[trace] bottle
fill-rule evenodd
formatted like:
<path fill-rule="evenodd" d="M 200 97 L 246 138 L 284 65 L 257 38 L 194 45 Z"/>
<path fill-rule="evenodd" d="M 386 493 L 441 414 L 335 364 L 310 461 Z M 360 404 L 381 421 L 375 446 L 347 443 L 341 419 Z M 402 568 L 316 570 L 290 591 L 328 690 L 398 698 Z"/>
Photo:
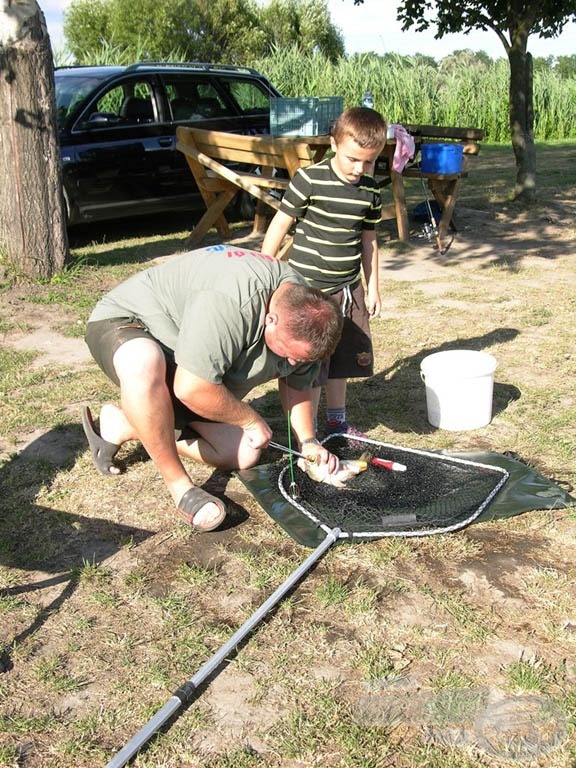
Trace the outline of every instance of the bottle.
<path fill-rule="evenodd" d="M 374 107 L 374 100 L 372 95 L 370 91 L 368 89 L 364 94 L 362 100 L 362 107 L 367 108 L 373 109 Z"/>

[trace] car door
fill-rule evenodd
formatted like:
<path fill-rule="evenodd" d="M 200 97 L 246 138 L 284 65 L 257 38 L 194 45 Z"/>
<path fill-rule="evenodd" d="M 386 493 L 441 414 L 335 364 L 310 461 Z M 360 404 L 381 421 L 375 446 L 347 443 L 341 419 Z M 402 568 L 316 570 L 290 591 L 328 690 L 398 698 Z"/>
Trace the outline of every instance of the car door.
<path fill-rule="evenodd" d="M 159 76 L 164 94 L 164 110 L 167 120 L 171 120 L 171 127 L 165 126 L 165 134 L 171 133 L 175 138 L 176 126 L 183 125 L 207 129 L 240 133 L 264 133 L 268 131 L 269 121 L 269 102 L 270 90 L 265 83 L 257 78 L 241 74 L 222 74 L 215 66 L 214 71 L 162 72 Z M 198 193 L 193 177 L 184 155 L 176 150 L 172 156 L 165 155 L 166 164 L 160 169 L 162 194 L 171 197 L 176 201 L 186 195 Z"/>
<path fill-rule="evenodd" d="M 134 76 L 120 79 L 100 93 L 85 108 L 72 129 L 69 142 L 61 154 L 66 188 L 71 191 L 78 218 L 83 221 L 124 216 L 160 209 L 161 183 L 158 169 L 162 162 L 161 155 L 172 150 L 170 136 L 163 136 L 160 118 L 160 105 L 150 77 Z"/>

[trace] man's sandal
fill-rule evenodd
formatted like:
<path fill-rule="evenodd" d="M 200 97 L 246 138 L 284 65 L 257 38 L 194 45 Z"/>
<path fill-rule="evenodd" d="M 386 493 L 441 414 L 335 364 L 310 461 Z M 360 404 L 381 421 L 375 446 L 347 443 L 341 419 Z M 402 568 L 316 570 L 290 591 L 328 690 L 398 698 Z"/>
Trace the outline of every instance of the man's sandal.
<path fill-rule="evenodd" d="M 184 518 L 187 522 L 201 532 L 206 532 L 214 530 L 222 523 L 226 516 L 226 509 L 222 501 L 201 488 L 193 486 L 182 496 L 177 509 L 178 514 Z M 218 508 L 218 512 L 215 517 L 205 522 L 195 522 L 195 518 L 203 507 L 212 501 Z"/>
<path fill-rule="evenodd" d="M 94 421 L 89 407 L 84 406 L 82 410 L 82 425 L 90 447 L 94 464 L 103 475 L 112 476 L 118 474 L 120 471 L 113 461 L 120 447 L 119 445 L 104 440 L 100 435 Z"/>

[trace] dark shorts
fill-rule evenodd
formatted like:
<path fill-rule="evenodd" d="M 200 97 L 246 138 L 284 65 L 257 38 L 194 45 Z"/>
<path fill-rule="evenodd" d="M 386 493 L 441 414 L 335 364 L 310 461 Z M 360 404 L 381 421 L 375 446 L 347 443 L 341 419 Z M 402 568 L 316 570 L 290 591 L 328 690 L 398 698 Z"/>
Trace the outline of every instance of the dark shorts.
<path fill-rule="evenodd" d="M 350 288 L 350 301 L 346 300 L 346 291 L 339 291 L 332 295 L 344 310 L 344 320 L 342 334 L 335 351 L 328 361 L 323 363 L 316 385 L 324 385 L 328 379 L 366 378 L 373 375 L 373 350 L 369 322 L 369 314 L 366 308 L 364 287 L 361 280 Z"/>
<path fill-rule="evenodd" d="M 134 317 L 107 319 L 88 323 L 86 329 L 85 340 L 94 359 L 102 370 L 116 385 L 120 385 L 113 363 L 114 354 L 123 343 L 138 338 L 148 338 L 154 340 L 162 350 L 166 361 L 166 383 L 170 393 L 174 411 L 176 428 L 182 430 L 192 421 L 209 421 L 194 413 L 175 397 L 173 388 L 176 365 L 173 351 L 153 337 L 143 322 Z"/>

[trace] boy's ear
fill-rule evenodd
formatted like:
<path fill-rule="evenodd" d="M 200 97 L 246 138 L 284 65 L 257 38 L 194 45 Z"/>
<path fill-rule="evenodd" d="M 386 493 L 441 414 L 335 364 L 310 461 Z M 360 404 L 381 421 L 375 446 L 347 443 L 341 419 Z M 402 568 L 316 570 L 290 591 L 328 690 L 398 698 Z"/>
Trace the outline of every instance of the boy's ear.
<path fill-rule="evenodd" d="M 330 140 L 331 150 L 334 152 L 336 152 L 337 148 L 337 143 L 332 135 L 331 137 L 330 135 Z"/>

